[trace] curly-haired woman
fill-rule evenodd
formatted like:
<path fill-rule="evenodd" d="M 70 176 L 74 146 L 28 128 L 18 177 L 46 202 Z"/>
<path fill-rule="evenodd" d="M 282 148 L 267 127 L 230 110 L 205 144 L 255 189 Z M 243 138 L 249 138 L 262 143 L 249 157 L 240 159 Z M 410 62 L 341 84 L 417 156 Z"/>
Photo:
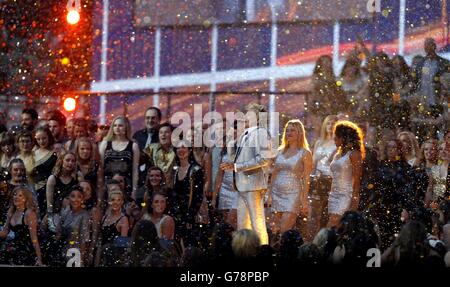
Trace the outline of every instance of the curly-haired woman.
<path fill-rule="evenodd" d="M 329 216 L 328 227 L 336 226 L 344 213 L 348 210 L 357 210 L 359 202 L 359 198 L 360 184 L 362 172 L 362 159 L 364 158 L 365 150 L 363 142 L 363 134 L 360 128 L 352 122 L 348 121 L 338 121 L 334 128 L 334 140 L 337 148 L 337 152 L 334 157 L 330 165 L 332 176 L 332 182 L 331 191 L 329 195 L 328 208 Z"/>

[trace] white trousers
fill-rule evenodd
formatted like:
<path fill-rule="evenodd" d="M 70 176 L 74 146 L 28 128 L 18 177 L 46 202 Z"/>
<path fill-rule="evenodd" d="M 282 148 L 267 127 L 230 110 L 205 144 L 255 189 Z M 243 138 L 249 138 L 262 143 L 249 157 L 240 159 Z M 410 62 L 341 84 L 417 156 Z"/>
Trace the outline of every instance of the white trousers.
<path fill-rule="evenodd" d="M 264 195 L 267 190 L 257 190 L 259 191 L 243 192 L 239 192 L 237 210 L 237 229 L 250 229 L 255 231 L 258 235 L 260 239 L 260 243 L 263 245 L 268 245 L 268 236 L 266 226 L 265 214 L 264 207 Z"/>

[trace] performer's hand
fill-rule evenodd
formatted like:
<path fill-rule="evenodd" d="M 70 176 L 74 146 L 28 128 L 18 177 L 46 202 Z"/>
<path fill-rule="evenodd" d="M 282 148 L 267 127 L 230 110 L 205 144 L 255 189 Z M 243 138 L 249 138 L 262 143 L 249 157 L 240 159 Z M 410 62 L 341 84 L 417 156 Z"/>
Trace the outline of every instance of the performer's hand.
<path fill-rule="evenodd" d="M 222 163 L 221 165 L 220 163 L 220 168 L 225 171 L 228 170 L 234 170 L 234 164 L 232 163 Z"/>

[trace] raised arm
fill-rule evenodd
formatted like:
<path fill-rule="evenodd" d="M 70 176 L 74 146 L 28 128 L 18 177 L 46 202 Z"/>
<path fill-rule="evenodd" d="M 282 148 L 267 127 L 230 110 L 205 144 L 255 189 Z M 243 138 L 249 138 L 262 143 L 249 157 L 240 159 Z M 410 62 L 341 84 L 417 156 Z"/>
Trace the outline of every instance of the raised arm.
<path fill-rule="evenodd" d="M 47 181 L 46 187 L 46 191 L 47 209 L 47 214 L 50 215 L 53 213 L 54 194 L 54 190 L 56 183 L 56 179 L 54 175 L 50 175 Z"/>
<path fill-rule="evenodd" d="M 362 152 L 354 150 L 356 151 L 352 151 L 350 155 L 350 159 L 352 167 L 352 183 L 353 191 L 351 205 L 351 210 L 356 210 L 358 209 L 359 201 L 360 189 L 360 185 L 362 173 L 362 158 L 361 153 Z"/>

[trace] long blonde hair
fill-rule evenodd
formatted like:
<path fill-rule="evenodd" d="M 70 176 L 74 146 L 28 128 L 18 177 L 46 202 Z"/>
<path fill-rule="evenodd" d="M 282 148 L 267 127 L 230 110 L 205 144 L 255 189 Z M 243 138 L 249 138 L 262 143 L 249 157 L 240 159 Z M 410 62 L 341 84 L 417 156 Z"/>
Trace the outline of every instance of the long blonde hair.
<path fill-rule="evenodd" d="M 411 146 L 411 151 L 414 157 L 419 158 L 417 159 L 422 160 L 421 155 L 421 150 L 418 142 L 415 136 L 412 132 L 406 131 L 405 131 L 398 133 L 397 138 L 399 141 L 401 136 L 406 136 L 410 142 Z"/>
<path fill-rule="evenodd" d="M 82 142 L 87 143 L 90 145 L 91 148 L 90 161 L 89 165 L 90 163 L 89 171 L 91 171 L 95 169 L 95 164 L 98 158 L 97 149 L 92 141 L 87 137 L 81 137 L 75 140 L 75 149 L 74 147 L 75 152 L 77 165 L 80 161 L 79 160 L 79 147 Z"/>
<path fill-rule="evenodd" d="M 286 131 L 288 126 L 291 125 L 294 127 L 298 134 L 298 142 L 297 147 L 300 148 L 304 148 L 304 149 L 309 151 L 309 145 L 306 136 L 306 134 L 303 123 L 298 119 L 292 119 L 294 120 L 289 120 L 286 124 L 284 128 L 282 138 L 282 142 L 279 148 L 279 150 L 284 152 L 289 146 L 286 137 Z"/>
<path fill-rule="evenodd" d="M 114 132 L 113 130 L 115 121 L 119 120 L 120 119 L 124 121 L 126 129 L 126 138 L 131 141 L 132 140 L 131 133 L 131 125 L 127 117 L 126 117 L 122 115 L 118 115 L 120 116 L 116 116 L 112 121 L 109 129 L 107 134 L 104 138 L 104 141 L 113 141 L 115 138 Z"/>
<path fill-rule="evenodd" d="M 320 132 L 319 140 L 321 141 L 325 141 L 328 140 L 327 137 L 327 126 L 330 121 L 333 121 L 335 124 L 338 120 L 338 117 L 335 115 L 328 115 L 323 121 Z M 334 132 L 331 132 L 331 139 L 332 137 L 332 133 Z"/>
<path fill-rule="evenodd" d="M 33 196 L 33 194 L 31 190 L 28 186 L 24 185 L 20 185 L 15 188 L 14 189 L 11 194 L 11 200 L 13 200 L 14 194 L 15 194 L 20 191 L 26 199 L 25 206 L 27 210 L 31 210 L 35 212 L 36 213 L 38 213 L 38 206 Z M 11 217 L 17 209 L 13 202 L 12 203 L 7 214 Z"/>
<path fill-rule="evenodd" d="M 68 151 L 70 152 L 63 152 L 59 155 L 55 165 L 53 169 L 52 173 L 55 177 L 59 177 L 60 176 L 62 172 L 64 159 L 66 156 L 67 155 L 73 155 L 75 159 L 75 166 L 71 176 L 76 179 L 77 177 L 77 156 L 74 152 Z"/>

